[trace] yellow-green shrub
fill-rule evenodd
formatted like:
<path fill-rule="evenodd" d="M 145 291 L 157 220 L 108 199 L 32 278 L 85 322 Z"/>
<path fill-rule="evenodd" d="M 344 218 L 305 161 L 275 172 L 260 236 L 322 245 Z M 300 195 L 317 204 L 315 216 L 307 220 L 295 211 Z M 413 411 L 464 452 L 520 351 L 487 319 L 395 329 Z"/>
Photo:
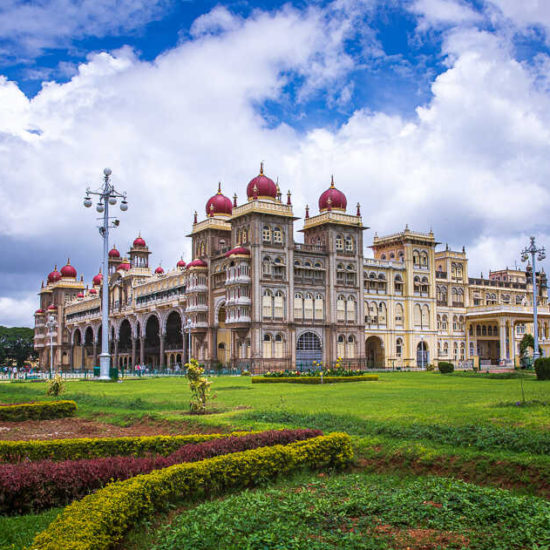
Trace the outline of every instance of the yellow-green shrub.
<path fill-rule="evenodd" d="M 353 456 L 350 437 L 346 434 L 338 433 L 286 445 L 268 447 L 221 456 L 199 462 L 181 464 L 124 481 L 113 483 L 67 507 L 57 519 L 44 531 L 35 537 L 30 549 L 35 550 L 105 550 L 117 544 L 136 523 L 171 503 L 188 498 L 217 494 L 227 489 L 248 487 L 300 468 L 342 467 L 349 463 Z"/>
<path fill-rule="evenodd" d="M 378 375 L 372 374 L 366 374 L 368 375 L 354 376 L 329 376 L 325 377 L 321 380 L 321 376 L 286 377 L 252 377 L 252 383 L 296 383 L 300 384 L 343 383 L 349 382 L 372 381 L 378 380 Z"/>
<path fill-rule="evenodd" d="M 73 460 L 113 456 L 143 456 L 149 453 L 163 455 L 168 455 L 184 445 L 198 443 L 212 439 L 234 435 L 242 435 L 249 432 L 236 432 L 232 434 L 199 434 L 176 436 L 154 436 L 103 438 L 87 438 L 55 440 L 19 441 L 0 441 L 0 461 L 9 462 L 18 462 L 22 460 L 36 460 L 49 459 L 57 461 L 64 460 Z"/>
<path fill-rule="evenodd" d="M 14 421 L 37 420 L 53 419 L 71 416 L 75 414 L 77 407 L 75 401 L 63 400 L 58 401 L 48 401 L 28 403 L 23 403 L 11 405 L 0 405 L 0 421 Z"/>

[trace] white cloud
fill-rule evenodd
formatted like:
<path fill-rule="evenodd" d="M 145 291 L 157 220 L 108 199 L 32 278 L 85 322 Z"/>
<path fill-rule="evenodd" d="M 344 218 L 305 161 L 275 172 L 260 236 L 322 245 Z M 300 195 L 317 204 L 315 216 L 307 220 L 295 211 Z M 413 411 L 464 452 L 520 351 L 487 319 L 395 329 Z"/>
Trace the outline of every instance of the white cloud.
<path fill-rule="evenodd" d="M 524 28 L 534 26 L 541 26 L 547 29 L 550 28 L 550 3 L 546 0 L 489 0 L 491 4 L 497 7 L 505 17 L 511 20 L 517 27 Z"/>
<path fill-rule="evenodd" d="M 415 0 L 409 9 L 419 17 L 419 30 L 424 31 L 431 27 L 447 26 L 461 24 L 470 24 L 479 22 L 483 17 L 463 1 L 457 0 Z"/>
<path fill-rule="evenodd" d="M 0 235 L 36 242 L 52 251 L 50 265 L 36 265 L 36 288 L 21 291 L 37 292 L 40 278 L 68 255 L 89 280 L 98 268 L 100 248 L 93 212 L 82 209 L 81 202 L 85 186 L 99 183 L 103 166 L 111 166 L 116 186 L 129 192 L 130 207 L 113 239 L 123 252 L 140 229 L 158 260 L 170 268 L 183 251 L 189 260 L 189 232 L 195 208 L 203 218 L 205 203 L 221 178 L 225 194 L 237 193 L 242 203 L 248 180 L 255 175 L 260 160 L 265 160 L 268 175 L 279 178 L 282 190 L 292 189 L 296 215 L 302 215 L 307 202 L 315 213 L 318 195 L 328 186 L 331 172 L 347 196 L 351 212 L 359 200 L 367 226 L 366 244 L 370 244 L 373 232 L 396 232 L 407 224 L 424 232 L 432 226 L 438 238 L 456 247 L 466 244 L 473 274 L 513 264 L 529 232 L 535 232 L 543 245 L 550 242 L 550 228 L 547 223 L 550 140 L 550 102 L 546 88 L 536 85 L 544 64 L 528 68 L 514 60 L 506 42 L 488 33 L 459 29 L 448 34 L 444 46 L 450 67 L 433 82 L 433 99 L 411 120 L 365 109 L 356 111 L 340 129 L 318 128 L 302 134 L 284 124 L 269 128 L 255 107 L 268 99 L 280 100 L 289 73 L 301 74 L 309 90 L 334 87 L 346 99 L 350 61 L 341 47 L 350 21 L 341 17 L 339 38 L 327 40 L 324 13 L 314 9 L 301 12 L 287 8 L 272 14 L 258 12 L 235 25 L 219 10 L 194 38 L 150 63 L 140 62 L 129 49 L 91 56 L 67 84 L 49 83 L 33 100 L 27 100 L 12 82 L 0 82 Z M 0 323 L 12 318 L 5 306 L 0 313 Z M 223 20 L 223 31 L 207 33 Z M 41 135 L 26 131 L 40 128 Z"/>
<path fill-rule="evenodd" d="M 16 298 L 0 296 L 0 325 L 12 327 L 15 326 L 30 326 L 34 311 L 38 308 L 38 303 L 36 293 L 30 293 L 24 296 Z"/>

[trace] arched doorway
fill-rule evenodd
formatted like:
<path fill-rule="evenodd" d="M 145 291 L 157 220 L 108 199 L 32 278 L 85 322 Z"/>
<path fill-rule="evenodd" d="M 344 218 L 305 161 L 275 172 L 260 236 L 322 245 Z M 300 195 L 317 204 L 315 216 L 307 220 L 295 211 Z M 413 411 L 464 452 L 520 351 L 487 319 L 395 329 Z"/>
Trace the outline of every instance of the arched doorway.
<path fill-rule="evenodd" d="M 176 311 L 172 311 L 169 315 L 166 322 L 165 350 L 166 350 L 168 357 L 166 364 L 173 367 L 177 362 L 180 367 L 181 365 L 181 357 L 179 361 L 177 361 L 176 352 L 183 352 L 183 346 L 182 323 L 181 315 Z"/>
<path fill-rule="evenodd" d="M 231 339 L 231 331 L 226 326 L 226 312 L 225 303 L 218 309 L 217 324 L 217 333 L 216 337 L 217 343 L 217 361 L 223 365 L 227 365 L 230 359 Z"/>
<path fill-rule="evenodd" d="M 73 348 L 72 352 L 73 356 L 73 368 L 83 368 L 84 364 L 84 356 L 82 344 L 82 335 L 81 331 L 78 327 L 73 334 Z"/>
<path fill-rule="evenodd" d="M 146 366 L 153 368 L 157 367 L 159 359 L 160 347 L 160 330 L 159 321 L 156 315 L 151 315 L 147 320 L 145 330 L 145 344 L 144 357 Z"/>
<path fill-rule="evenodd" d="M 131 327 L 130 322 L 125 318 L 120 325 L 119 333 L 118 354 L 119 367 L 126 367 L 129 365 L 131 356 L 132 349 L 131 332 Z"/>
<path fill-rule="evenodd" d="M 365 348 L 367 363 L 367 368 L 385 368 L 385 356 L 384 352 L 383 343 L 379 337 L 375 336 L 370 336 L 366 341 Z"/>
<path fill-rule="evenodd" d="M 90 368 L 94 366 L 93 364 L 94 334 L 92 326 L 88 326 L 85 331 L 84 336 L 84 352 L 83 363 L 85 368 Z"/>
<path fill-rule="evenodd" d="M 429 353 L 428 348 L 426 342 L 422 341 L 417 345 L 417 366 L 422 368 L 426 368 L 429 363 Z"/>
<path fill-rule="evenodd" d="M 304 332 L 298 339 L 296 349 L 296 364 L 298 368 L 309 367 L 313 366 L 314 361 L 322 362 L 322 345 L 319 336 L 313 332 Z"/>

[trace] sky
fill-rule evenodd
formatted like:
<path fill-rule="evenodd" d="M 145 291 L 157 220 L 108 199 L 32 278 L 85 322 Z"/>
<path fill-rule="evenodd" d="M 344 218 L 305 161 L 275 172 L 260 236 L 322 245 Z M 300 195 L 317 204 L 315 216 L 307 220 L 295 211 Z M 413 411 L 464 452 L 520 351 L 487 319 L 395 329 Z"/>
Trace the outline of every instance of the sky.
<path fill-rule="evenodd" d="M 129 210 L 120 214 L 120 226 L 112 232 L 112 241 L 124 254 L 140 232 L 152 251 L 152 267 L 172 268 L 180 257 L 190 261 L 190 231 L 195 209 L 204 218 L 204 205 L 221 180 L 223 193 L 244 202 L 246 186 L 264 160 L 266 174 L 291 191 L 295 214 L 303 218 L 306 203 L 316 214 L 318 198 L 334 173 L 335 185 L 345 193 L 352 212 L 359 201 L 365 225 L 365 247 L 374 236 L 397 232 L 406 227 L 427 233 L 432 228 L 438 241 L 455 249 L 467 248 L 470 277 L 520 263 L 521 251 L 533 234 L 539 245 L 550 244 L 550 1 L 537 0 L 342 0 L 310 2 L 174 0 L 2 0 L 0 10 L 0 325 L 32 326 L 41 282 L 57 263 L 59 269 L 68 258 L 87 282 L 99 271 L 102 250 L 95 210 L 82 207 L 85 189 L 100 186 L 104 167 L 110 167 L 115 188 L 128 193 Z"/>

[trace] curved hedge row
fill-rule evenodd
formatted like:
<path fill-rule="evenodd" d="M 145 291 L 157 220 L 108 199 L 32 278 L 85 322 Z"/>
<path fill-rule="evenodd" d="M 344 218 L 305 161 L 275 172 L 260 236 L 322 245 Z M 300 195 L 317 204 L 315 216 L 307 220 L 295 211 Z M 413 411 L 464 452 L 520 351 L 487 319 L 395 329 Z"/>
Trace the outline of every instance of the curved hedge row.
<path fill-rule="evenodd" d="M 0 515 L 18 515 L 60 506 L 65 506 L 72 501 L 83 497 L 113 481 L 119 481 L 184 462 L 195 462 L 220 455 L 280 444 L 286 444 L 319 436 L 323 433 L 318 430 L 302 429 L 300 430 L 274 430 L 206 441 L 198 444 L 185 445 L 168 456 L 144 457 L 111 457 L 58 462 L 49 461 L 25 462 L 17 464 L 0 464 Z"/>
<path fill-rule="evenodd" d="M 148 436 L 105 438 L 89 438 L 50 440 L 16 441 L 0 441 L 0 461 L 7 462 L 17 462 L 25 460 L 43 460 L 47 459 L 56 461 L 115 456 L 143 456 L 150 454 L 168 455 L 184 445 L 199 443 L 213 439 L 245 434 L 250 432 L 235 432 L 230 434 L 199 434 L 176 436 Z"/>
<path fill-rule="evenodd" d="M 352 460 L 353 453 L 349 436 L 341 432 L 283 446 L 280 445 L 221 456 L 198 462 L 181 464 L 112 484 L 68 506 L 56 520 L 44 531 L 36 536 L 30 548 L 34 550 L 105 550 L 120 542 L 126 532 L 141 520 L 172 503 L 187 498 L 216 494 L 233 487 L 249 487 L 302 467 L 316 468 L 345 466 Z"/>
<path fill-rule="evenodd" d="M 76 402 L 67 400 L 61 400 L 59 401 L 48 401 L 28 403 L 23 403 L 11 405 L 0 405 L 0 421 L 13 421 L 40 420 L 60 418 L 72 416 L 75 414 L 77 407 Z"/>
<path fill-rule="evenodd" d="M 357 382 L 364 381 L 374 381 L 379 379 L 378 375 L 372 374 L 366 374 L 368 375 L 354 376 L 328 376 L 323 378 L 315 376 L 293 377 L 252 377 L 252 383 L 287 383 L 310 384 L 318 384 L 325 383 L 329 384 L 334 383 Z"/>

